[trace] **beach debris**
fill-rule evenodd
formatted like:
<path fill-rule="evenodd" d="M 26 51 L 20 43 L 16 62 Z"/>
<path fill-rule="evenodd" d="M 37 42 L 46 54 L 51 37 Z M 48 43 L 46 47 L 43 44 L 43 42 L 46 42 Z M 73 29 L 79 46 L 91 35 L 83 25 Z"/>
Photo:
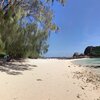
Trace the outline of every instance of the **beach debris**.
<path fill-rule="evenodd" d="M 96 99 L 96 100 L 100 100 L 100 97 Z"/>
<path fill-rule="evenodd" d="M 66 91 L 69 92 L 69 90 Z"/>
<path fill-rule="evenodd" d="M 42 79 L 37 79 L 37 81 L 42 81 Z"/>
<path fill-rule="evenodd" d="M 84 89 L 84 87 L 80 86 L 83 91 Z"/>
<path fill-rule="evenodd" d="M 87 70 L 89 71 L 85 70 L 83 71 L 78 71 L 74 72 L 73 78 L 81 79 L 83 82 L 87 84 L 90 83 L 94 85 L 95 89 L 98 89 L 100 86 L 100 75 L 95 73 L 92 73 L 94 72 Z M 80 88 L 85 89 L 83 87 Z"/>
<path fill-rule="evenodd" d="M 69 65 L 68 67 L 70 67 Z"/>
<path fill-rule="evenodd" d="M 76 84 L 74 81 L 73 84 Z"/>
<path fill-rule="evenodd" d="M 78 93 L 77 98 L 80 98 L 80 94 L 79 95 Z"/>
<path fill-rule="evenodd" d="M 32 67 L 37 67 L 37 65 L 32 65 Z"/>
<path fill-rule="evenodd" d="M 13 100 L 17 100 L 17 97 L 16 97 L 14 98 L 13 99 Z"/>

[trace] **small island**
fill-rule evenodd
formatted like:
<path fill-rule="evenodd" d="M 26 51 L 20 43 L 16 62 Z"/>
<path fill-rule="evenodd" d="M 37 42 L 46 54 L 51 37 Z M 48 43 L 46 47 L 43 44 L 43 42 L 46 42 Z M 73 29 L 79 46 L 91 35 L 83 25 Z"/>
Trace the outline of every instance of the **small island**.
<path fill-rule="evenodd" d="M 99 58 L 100 56 L 100 46 L 87 46 L 84 51 L 84 53 L 80 53 L 76 52 L 73 54 L 73 58 Z"/>
<path fill-rule="evenodd" d="M 86 47 L 86 48 L 84 52 L 84 55 L 86 55 L 90 57 L 96 57 L 94 58 L 99 57 L 100 57 L 100 46 L 90 46 Z"/>

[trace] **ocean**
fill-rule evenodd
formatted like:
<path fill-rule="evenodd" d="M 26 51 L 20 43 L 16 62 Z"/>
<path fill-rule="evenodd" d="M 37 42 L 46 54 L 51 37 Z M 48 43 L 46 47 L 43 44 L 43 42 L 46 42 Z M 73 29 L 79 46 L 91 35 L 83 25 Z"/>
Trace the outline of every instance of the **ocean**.
<path fill-rule="evenodd" d="M 75 64 L 80 65 L 82 65 L 89 66 L 87 65 L 92 66 L 100 66 L 100 58 L 85 58 L 81 59 L 78 59 L 72 62 Z"/>
<path fill-rule="evenodd" d="M 87 66 L 88 67 L 92 68 L 92 70 L 99 74 L 100 74 L 100 58 L 81 58 L 83 59 L 78 59 L 71 62 L 77 65 Z"/>

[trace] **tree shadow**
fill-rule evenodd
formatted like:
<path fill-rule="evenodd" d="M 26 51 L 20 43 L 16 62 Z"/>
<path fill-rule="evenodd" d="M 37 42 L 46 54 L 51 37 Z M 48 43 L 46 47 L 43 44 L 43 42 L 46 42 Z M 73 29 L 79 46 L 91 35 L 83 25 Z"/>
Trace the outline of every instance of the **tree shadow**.
<path fill-rule="evenodd" d="M 5 63 L 0 63 L 0 71 L 3 72 L 4 72 L 10 75 L 22 75 L 22 71 L 31 70 L 34 68 L 32 67 L 38 67 L 35 65 L 25 64 L 18 62 L 17 63 L 13 62 L 7 62 Z"/>

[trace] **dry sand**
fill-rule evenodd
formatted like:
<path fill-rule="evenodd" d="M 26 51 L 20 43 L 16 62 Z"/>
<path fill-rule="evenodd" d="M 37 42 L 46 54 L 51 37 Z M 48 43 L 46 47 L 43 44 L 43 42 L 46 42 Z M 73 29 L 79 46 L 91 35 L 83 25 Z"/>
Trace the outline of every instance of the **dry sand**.
<path fill-rule="evenodd" d="M 94 73 L 88 68 L 77 66 L 73 64 L 72 64 L 70 60 L 66 60 L 48 59 L 26 59 L 25 62 L 15 62 L 1 66 L 0 67 L 0 100 L 100 100 L 100 84 L 99 86 L 100 81 L 100 77 Z"/>

